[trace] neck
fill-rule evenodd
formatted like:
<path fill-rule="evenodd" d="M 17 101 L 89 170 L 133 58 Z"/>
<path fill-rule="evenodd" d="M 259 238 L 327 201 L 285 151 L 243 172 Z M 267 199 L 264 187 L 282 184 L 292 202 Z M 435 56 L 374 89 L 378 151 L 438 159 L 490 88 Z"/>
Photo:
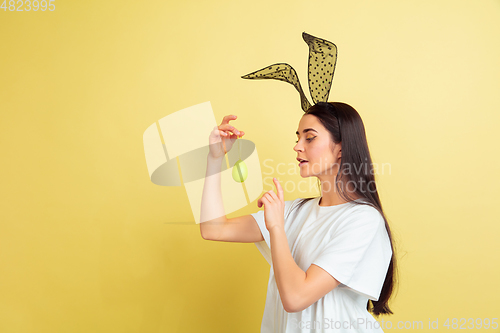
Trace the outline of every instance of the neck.
<path fill-rule="evenodd" d="M 320 178 L 321 184 L 321 198 L 319 204 L 321 206 L 331 206 L 346 203 L 347 201 L 342 198 L 336 188 L 335 183 L 335 178 L 332 180 L 321 180 Z"/>

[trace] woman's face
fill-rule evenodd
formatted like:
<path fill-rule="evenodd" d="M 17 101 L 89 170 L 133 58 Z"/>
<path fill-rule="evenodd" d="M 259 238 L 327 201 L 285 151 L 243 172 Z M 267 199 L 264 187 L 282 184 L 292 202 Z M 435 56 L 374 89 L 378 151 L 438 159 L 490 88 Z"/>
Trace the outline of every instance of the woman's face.
<path fill-rule="evenodd" d="M 321 181 L 328 180 L 334 180 L 338 170 L 341 154 L 341 143 L 335 144 L 332 139 L 331 135 L 321 123 L 315 115 L 304 114 L 299 123 L 299 127 L 297 133 L 297 143 L 293 149 L 296 151 L 298 158 L 308 161 L 299 165 L 301 177 L 317 176 Z"/>

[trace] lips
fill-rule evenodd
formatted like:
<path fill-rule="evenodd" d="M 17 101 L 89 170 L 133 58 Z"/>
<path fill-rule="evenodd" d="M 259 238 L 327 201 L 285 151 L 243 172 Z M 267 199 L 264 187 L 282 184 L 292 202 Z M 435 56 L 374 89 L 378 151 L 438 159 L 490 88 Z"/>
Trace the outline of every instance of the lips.
<path fill-rule="evenodd" d="M 299 166 L 303 165 L 308 162 L 308 161 L 297 157 L 297 159 L 299 162 Z"/>

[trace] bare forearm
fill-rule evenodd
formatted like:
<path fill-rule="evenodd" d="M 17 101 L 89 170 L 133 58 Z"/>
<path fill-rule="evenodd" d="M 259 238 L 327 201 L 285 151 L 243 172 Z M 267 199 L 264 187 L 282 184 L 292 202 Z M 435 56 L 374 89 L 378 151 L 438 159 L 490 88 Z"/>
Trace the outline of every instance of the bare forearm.
<path fill-rule="evenodd" d="M 273 227 L 270 231 L 271 248 L 272 260 L 275 278 L 284 308 L 289 312 L 293 311 L 296 300 L 297 292 L 302 289 L 306 279 L 306 274 L 296 263 L 291 254 L 286 236 L 285 231 L 282 227 Z"/>
<path fill-rule="evenodd" d="M 200 226 L 200 232 L 205 236 L 217 234 L 226 219 L 222 198 L 221 187 L 221 164 L 224 157 L 214 159 L 209 156 L 207 158 L 207 167 L 201 203 Z"/>

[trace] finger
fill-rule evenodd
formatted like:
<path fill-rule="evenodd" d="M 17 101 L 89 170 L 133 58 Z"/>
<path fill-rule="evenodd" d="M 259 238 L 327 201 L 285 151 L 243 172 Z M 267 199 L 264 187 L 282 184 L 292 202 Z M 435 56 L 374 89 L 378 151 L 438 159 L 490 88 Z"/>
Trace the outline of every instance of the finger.
<path fill-rule="evenodd" d="M 261 206 L 263 205 L 265 209 L 267 204 L 268 205 L 269 204 L 269 200 L 264 196 L 262 197 L 261 198 L 262 205 Z"/>
<path fill-rule="evenodd" d="M 263 203 L 262 201 L 262 197 L 258 199 L 258 203 L 257 203 L 259 208 L 262 207 Z"/>
<path fill-rule="evenodd" d="M 221 123 L 221 125 L 228 124 L 230 120 L 234 120 L 238 117 L 235 115 L 229 115 L 224 117 Z"/>
<path fill-rule="evenodd" d="M 229 124 L 223 124 L 225 125 L 220 125 L 218 128 L 223 131 L 230 132 L 234 133 L 236 135 L 240 135 L 240 131 L 239 131 L 233 126 Z"/>
<path fill-rule="evenodd" d="M 278 198 L 281 200 L 279 201 L 284 201 L 284 192 L 278 179 L 276 178 L 274 178 L 274 182 L 277 190 Z"/>
<path fill-rule="evenodd" d="M 272 190 L 267 192 L 268 196 L 270 196 L 270 201 L 273 201 L 278 202 L 280 200 L 276 193 Z"/>
<path fill-rule="evenodd" d="M 217 132 L 220 136 L 224 136 L 226 138 L 235 139 L 244 135 L 244 132 L 240 131 L 239 134 L 239 135 L 232 134 L 229 132 L 224 131 L 220 130 L 217 130 Z"/>

